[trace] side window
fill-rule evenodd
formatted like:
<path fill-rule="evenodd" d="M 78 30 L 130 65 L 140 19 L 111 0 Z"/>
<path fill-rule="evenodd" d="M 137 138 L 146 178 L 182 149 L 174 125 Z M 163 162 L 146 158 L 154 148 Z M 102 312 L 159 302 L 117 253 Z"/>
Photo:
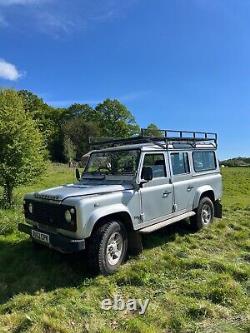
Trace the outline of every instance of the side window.
<path fill-rule="evenodd" d="M 197 152 L 193 152 L 193 158 L 194 170 L 197 172 L 207 171 L 216 169 L 216 164 L 215 153 L 212 151 L 195 151 Z"/>
<path fill-rule="evenodd" d="M 187 152 L 180 152 L 178 153 L 171 153 L 171 161 L 172 165 L 173 175 L 185 174 L 190 173 L 190 169 L 189 165 L 188 154 Z"/>
<path fill-rule="evenodd" d="M 163 154 L 146 154 L 144 157 L 143 167 L 151 167 L 153 172 L 153 178 L 166 177 L 166 170 L 165 159 Z"/>

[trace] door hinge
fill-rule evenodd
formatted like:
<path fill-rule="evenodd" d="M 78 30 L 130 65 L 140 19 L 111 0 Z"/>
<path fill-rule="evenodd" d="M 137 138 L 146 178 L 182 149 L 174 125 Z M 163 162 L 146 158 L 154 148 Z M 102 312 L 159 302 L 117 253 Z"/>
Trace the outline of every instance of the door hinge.
<path fill-rule="evenodd" d="M 143 222 L 144 220 L 144 213 L 141 213 L 140 216 L 140 221 Z"/>
<path fill-rule="evenodd" d="M 176 212 L 177 210 L 177 204 L 173 204 L 173 212 Z"/>
<path fill-rule="evenodd" d="M 144 220 L 144 214 L 143 213 L 138 216 L 134 216 L 134 218 L 136 221 L 137 219 L 139 223 L 142 223 Z"/>

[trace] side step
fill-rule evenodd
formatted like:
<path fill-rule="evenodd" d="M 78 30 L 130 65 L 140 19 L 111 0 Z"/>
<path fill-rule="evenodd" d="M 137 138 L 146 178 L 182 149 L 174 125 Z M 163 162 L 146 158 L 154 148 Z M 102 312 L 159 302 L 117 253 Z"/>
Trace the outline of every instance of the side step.
<path fill-rule="evenodd" d="M 162 221 L 164 222 L 159 222 L 152 225 L 139 230 L 140 233 L 150 233 L 162 228 L 170 224 L 180 221 L 180 220 L 188 218 L 195 215 L 195 212 L 188 212 L 183 214 L 182 214 L 169 219 Z"/>

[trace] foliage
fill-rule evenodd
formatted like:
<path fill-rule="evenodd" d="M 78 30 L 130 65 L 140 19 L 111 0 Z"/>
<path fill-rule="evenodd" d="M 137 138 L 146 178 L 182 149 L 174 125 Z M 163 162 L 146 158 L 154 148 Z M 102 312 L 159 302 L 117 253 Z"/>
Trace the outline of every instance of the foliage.
<path fill-rule="evenodd" d="M 95 111 L 92 107 L 87 104 L 82 104 L 77 103 L 73 104 L 69 107 L 66 109 L 64 118 L 67 120 L 74 118 L 82 117 L 86 121 L 93 121 L 93 117 L 95 116 Z"/>
<path fill-rule="evenodd" d="M 131 136 L 139 133 L 139 128 L 133 116 L 126 107 L 117 100 L 106 99 L 104 102 L 99 104 L 94 108 L 87 104 L 83 104 L 75 103 L 65 109 L 52 107 L 47 104 L 40 98 L 31 92 L 26 90 L 21 90 L 17 93 L 23 98 L 25 111 L 32 116 L 45 139 L 46 146 L 49 152 L 50 160 L 63 162 L 73 158 L 79 159 L 89 149 L 88 140 L 88 136 L 117 137 L 122 138 Z"/>
<path fill-rule="evenodd" d="M 162 133 L 159 128 L 155 124 L 151 123 L 152 124 L 149 124 L 144 133 L 144 135 L 151 136 L 161 137 L 162 135 Z"/>
<path fill-rule="evenodd" d="M 238 158 L 233 158 L 226 160 L 220 162 L 220 164 L 225 166 L 234 167 L 250 166 L 250 157 L 246 158 L 248 157 L 236 157 Z"/>
<path fill-rule="evenodd" d="M 106 99 L 104 102 L 97 105 L 95 111 L 96 109 L 95 117 L 94 119 L 98 122 L 102 132 L 102 135 L 106 137 L 111 137 L 124 138 L 132 136 L 139 133 L 139 128 L 135 121 L 133 116 L 126 107 L 125 105 L 121 104 L 118 100 L 114 99 L 115 100 Z"/>
<path fill-rule="evenodd" d="M 67 161 L 71 161 L 76 160 L 76 147 L 69 136 L 65 135 L 64 140 L 64 156 L 66 157 Z"/>
<path fill-rule="evenodd" d="M 12 202 L 12 195 L 13 189 L 17 186 L 33 180 L 37 176 L 42 173 L 44 166 L 44 161 L 45 153 L 43 145 L 42 136 L 36 127 L 35 123 L 24 109 L 22 100 L 18 94 L 11 90 L 0 91 L 0 184 L 4 189 L 4 201 L 10 205 Z"/>
<path fill-rule="evenodd" d="M 63 127 L 63 131 L 65 139 L 71 144 L 70 150 L 75 152 L 75 159 L 80 160 L 83 154 L 89 151 L 89 137 L 94 136 L 100 136 L 100 130 L 97 124 L 93 122 L 86 122 L 83 117 L 78 117 L 70 120 L 65 123 Z M 70 156 L 68 150 L 67 155 L 68 160 L 73 157 Z"/>
<path fill-rule="evenodd" d="M 15 193 L 18 198 L 18 206 L 16 210 L 0 211 L 0 218 L 14 222 L 11 228 L 3 230 L 4 236 L 0 236 L 0 332 L 25 332 L 29 333 L 54 332 L 76 333 L 81 332 L 151 332 L 210 333 L 215 332 L 232 333 L 249 331 L 249 285 L 250 269 L 249 240 L 250 236 L 249 221 L 250 206 L 249 201 L 250 168 L 226 168 L 222 170 L 224 185 L 223 203 L 225 212 L 222 220 L 216 219 L 211 227 L 195 234 L 191 233 L 185 221 L 178 223 L 158 232 L 145 236 L 143 240 L 144 251 L 141 256 L 129 259 L 115 275 L 106 277 L 93 275 L 85 269 L 85 256 L 66 256 L 44 248 L 35 252 L 28 236 L 17 232 L 15 222 L 22 221 L 22 197 L 24 193 L 72 181 L 74 176 L 72 170 L 64 166 L 50 165 L 46 175 L 35 184 L 18 188 Z M 100 302 L 105 298 L 113 298 L 117 293 L 125 299 L 131 298 L 150 299 L 149 306 L 146 313 L 142 316 L 135 312 L 117 311 L 113 310 L 105 311 L 100 308 Z"/>
<path fill-rule="evenodd" d="M 128 110 L 128 109 L 117 100 L 112 100 L 108 99 L 98 105 L 97 105 L 95 109 L 86 104 L 73 104 L 65 111 L 64 116 L 65 121 L 62 129 L 64 137 L 64 145 L 68 145 L 64 149 L 68 161 L 74 155 L 74 151 L 76 160 L 80 160 L 82 155 L 89 151 L 89 137 L 115 137 L 124 138 L 138 133 L 139 129 L 132 114 Z"/>
<path fill-rule="evenodd" d="M 25 111 L 36 121 L 38 127 L 43 134 L 45 139 L 46 144 L 50 141 L 50 136 L 51 136 L 54 129 L 53 122 L 54 115 L 52 115 L 53 109 L 43 102 L 43 100 L 32 93 L 26 90 L 21 90 L 17 93 L 22 97 Z"/>
<path fill-rule="evenodd" d="M 48 105 L 40 98 L 31 92 L 26 90 L 20 90 L 18 93 L 23 99 L 25 111 L 31 115 L 31 116 L 36 122 L 39 129 L 43 135 L 47 149 L 48 149 L 51 160 L 56 161 L 64 161 L 63 150 L 63 142 L 64 140 L 62 130 L 62 125 L 64 121 L 66 111 L 63 109 L 55 108 Z"/>

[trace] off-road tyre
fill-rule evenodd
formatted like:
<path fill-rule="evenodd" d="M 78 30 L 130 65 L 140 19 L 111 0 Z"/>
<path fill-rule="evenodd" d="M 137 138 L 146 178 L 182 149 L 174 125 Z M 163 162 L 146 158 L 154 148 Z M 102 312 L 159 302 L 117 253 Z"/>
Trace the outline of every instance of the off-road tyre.
<path fill-rule="evenodd" d="M 203 228 L 207 227 L 213 222 L 214 214 L 214 205 L 212 201 L 209 197 L 202 197 L 200 200 L 199 205 L 195 212 L 196 212 L 196 215 L 192 216 L 190 219 L 190 223 L 192 230 L 197 231 Z"/>
<path fill-rule="evenodd" d="M 126 229 L 122 223 L 118 221 L 108 221 L 100 226 L 95 230 L 90 238 L 87 243 L 87 247 L 86 251 L 89 270 L 93 273 L 100 273 L 104 275 L 108 275 L 112 274 L 117 270 L 124 260 L 127 254 L 128 242 L 127 233 Z M 121 252 L 118 259 L 118 255 L 116 256 L 114 250 L 114 260 L 112 264 L 110 262 L 112 259 L 112 251 L 109 251 L 113 243 L 111 238 L 116 234 L 117 239 L 122 241 L 122 247 L 118 249 L 117 245 L 117 253 Z M 119 243 L 117 240 L 117 244 Z M 115 243 L 115 237 L 114 240 Z"/>

